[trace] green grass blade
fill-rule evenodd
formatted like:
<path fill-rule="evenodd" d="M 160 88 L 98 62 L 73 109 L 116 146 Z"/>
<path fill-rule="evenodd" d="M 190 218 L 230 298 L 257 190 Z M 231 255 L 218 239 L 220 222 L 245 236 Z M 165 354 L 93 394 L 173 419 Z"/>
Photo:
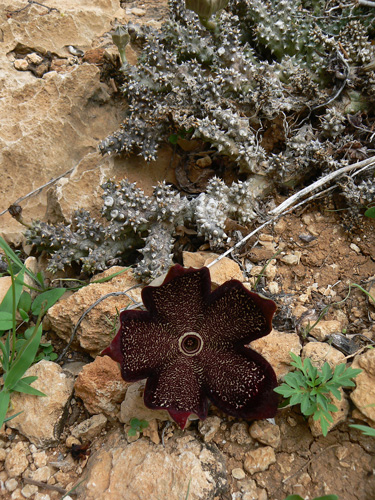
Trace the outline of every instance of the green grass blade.
<path fill-rule="evenodd" d="M 39 318 L 33 334 L 30 339 L 26 341 L 17 355 L 8 372 L 5 379 L 4 386 L 5 389 L 12 390 L 16 384 L 22 377 L 26 371 L 31 365 L 35 358 L 39 346 L 42 333 L 42 326 Z"/>
<path fill-rule="evenodd" d="M 24 379 L 29 377 L 25 377 L 25 378 L 18 381 L 14 386 L 12 390 L 18 392 L 36 396 L 44 397 L 48 396 L 47 395 L 40 391 L 30 386 L 28 382 Z"/>
<path fill-rule="evenodd" d="M 0 427 L 2 426 L 5 420 L 6 414 L 9 408 L 10 394 L 7 390 L 3 389 L 0 393 Z"/>

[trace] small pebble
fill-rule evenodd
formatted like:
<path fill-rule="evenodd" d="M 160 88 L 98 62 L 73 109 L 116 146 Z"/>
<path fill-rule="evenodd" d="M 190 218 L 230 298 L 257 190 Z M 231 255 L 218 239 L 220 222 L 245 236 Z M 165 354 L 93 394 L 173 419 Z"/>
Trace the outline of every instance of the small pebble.
<path fill-rule="evenodd" d="M 232 475 L 234 479 L 240 480 L 244 479 L 246 476 L 245 472 L 244 471 L 242 468 L 234 468 L 232 471 Z"/>

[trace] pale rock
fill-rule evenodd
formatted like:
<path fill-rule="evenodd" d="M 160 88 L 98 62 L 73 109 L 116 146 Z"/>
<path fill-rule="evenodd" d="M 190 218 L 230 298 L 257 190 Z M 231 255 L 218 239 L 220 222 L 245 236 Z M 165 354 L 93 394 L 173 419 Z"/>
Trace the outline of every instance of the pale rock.
<path fill-rule="evenodd" d="M 336 320 L 320 320 L 316 326 L 309 331 L 309 334 L 316 339 L 320 341 L 324 341 L 327 336 L 334 333 L 340 333 L 342 328 L 340 321 Z"/>
<path fill-rule="evenodd" d="M 5 449 L 3 448 L 1 448 L 0 451 L 0 460 L 2 463 L 5 459 L 7 455 L 7 453 Z"/>
<path fill-rule="evenodd" d="M 24 376 L 38 376 L 37 380 L 31 386 L 47 395 L 44 397 L 38 397 L 22 393 L 13 392 L 11 397 L 12 409 L 9 416 L 22 411 L 20 415 L 7 422 L 7 426 L 16 429 L 38 447 L 51 446 L 57 442 L 62 431 L 67 413 L 67 407 L 72 395 L 74 379 L 66 375 L 59 365 L 53 362 L 45 360 L 41 360 L 26 371 Z"/>
<path fill-rule="evenodd" d="M 28 498 L 30 498 L 38 492 L 38 486 L 31 484 L 27 484 L 22 488 L 21 492 L 23 497 Z"/>
<path fill-rule="evenodd" d="M 42 63 L 43 62 L 43 58 L 37 54 L 35 53 L 29 53 L 31 54 L 27 54 L 25 58 L 27 62 L 31 64 L 38 65 Z"/>
<path fill-rule="evenodd" d="M 13 491 L 11 496 L 11 500 L 24 500 L 25 497 L 22 495 L 21 490 L 22 489 L 18 488 L 17 489 Z"/>
<path fill-rule="evenodd" d="M 356 387 L 351 393 L 350 396 L 353 402 L 362 413 L 373 422 L 375 422 L 375 409 L 374 405 L 375 397 L 375 349 L 370 349 L 362 354 L 356 356 L 352 364 L 352 368 L 358 368 L 362 370 L 354 379 Z"/>
<path fill-rule="evenodd" d="M 4 171 L 9 173 L 4 177 L 2 187 L 7 197 L 0 201 L 0 210 L 6 209 L 10 202 L 41 186 L 53 178 L 76 166 L 79 160 L 96 149 L 99 139 L 103 138 L 116 129 L 121 121 L 120 111 L 110 103 L 103 105 L 104 96 L 100 76 L 100 71 L 96 66 L 88 64 L 69 66 L 65 73 L 49 72 L 41 78 L 37 78 L 28 71 L 18 71 L 9 65 L 6 55 L 18 44 L 11 32 L 6 35 L 9 41 L 0 45 L 0 67 L 7 68 L 0 77 L 0 88 L 4 89 L 0 103 L 0 115 L 4 117 L 0 134 L 0 162 Z M 47 190 L 43 190 L 40 194 L 29 198 L 22 203 L 24 213 L 28 220 L 44 217 Z M 54 12 L 46 16 L 38 16 L 38 21 L 44 20 L 44 28 L 49 30 L 42 43 L 48 41 L 46 50 L 52 50 L 51 46 L 56 39 L 56 29 L 69 18 Z M 20 224 L 7 213 L 3 216 L 2 233 L 7 240 L 19 244 L 21 240 Z M 28 32 L 28 23 L 18 22 L 13 19 L 8 19 L 7 24 L 18 28 L 21 39 L 25 39 L 25 45 L 29 47 L 32 39 L 34 49 L 38 41 L 29 37 L 37 34 Z M 98 171 L 103 159 L 98 155 Z M 54 53 L 62 51 L 64 44 L 58 47 Z M 57 24 L 53 23 L 51 17 L 58 18 Z M 27 165 L 27 175 L 25 175 L 25 165 Z M 103 23 L 100 30 L 105 30 Z M 22 64 L 28 65 L 26 59 Z"/>
<path fill-rule="evenodd" d="M 11 286 L 12 282 L 11 276 L 2 276 L 4 277 L 0 277 L 0 303 L 2 302 L 6 294 Z"/>
<path fill-rule="evenodd" d="M 357 254 L 359 255 L 361 252 L 360 248 L 354 243 L 351 243 L 349 246 L 351 250 L 352 250 Z"/>
<path fill-rule="evenodd" d="M 14 68 L 18 71 L 27 71 L 29 68 L 29 64 L 27 60 L 25 59 L 16 59 L 14 62 Z"/>
<path fill-rule="evenodd" d="M 236 442 L 241 445 L 252 444 L 253 440 L 249 433 L 249 427 L 247 423 L 245 422 L 236 422 L 231 426 L 230 433 L 230 441 L 235 442 Z"/>
<path fill-rule="evenodd" d="M 29 463 L 26 457 L 28 452 L 26 444 L 23 442 L 18 442 L 15 446 L 11 448 L 7 455 L 5 462 L 5 469 L 9 477 L 12 478 L 20 476 L 26 469 L 28 467 Z"/>
<path fill-rule="evenodd" d="M 190 484 L 189 500 L 194 500 L 222 498 L 227 489 L 226 471 L 224 464 L 224 458 L 216 448 L 209 449 L 189 435 L 178 440 L 169 440 L 165 447 L 155 445 L 148 440 L 142 438 L 129 445 L 120 433 L 116 432 L 107 441 L 102 448 L 90 457 L 86 467 L 87 473 L 85 482 L 78 489 L 78 500 L 113 500 L 170 499 L 185 498 L 191 473 L 193 478 Z"/>
<path fill-rule="evenodd" d="M 274 241 L 274 237 L 271 234 L 261 233 L 259 235 L 259 240 L 261 243 L 262 245 L 262 242 L 272 242 Z"/>
<path fill-rule="evenodd" d="M 39 492 L 37 493 L 36 493 L 33 500 L 51 500 L 49 495 L 45 493 L 41 493 Z M 68 498 L 72 498 L 68 496 L 64 496 L 64 500 L 68 500 Z"/>
<path fill-rule="evenodd" d="M 288 254 L 284 256 L 279 260 L 291 266 L 296 265 L 298 265 L 300 261 L 300 256 L 295 254 Z"/>
<path fill-rule="evenodd" d="M 97 414 L 99 415 L 94 415 L 90 418 L 82 422 L 76 426 L 72 430 L 72 434 L 74 437 L 82 439 L 84 441 L 91 441 L 95 437 L 99 435 L 106 425 L 108 419 L 102 414 Z"/>
<path fill-rule="evenodd" d="M 8 492 L 13 492 L 18 486 L 18 481 L 14 478 L 9 478 L 5 483 L 5 487 Z"/>
<path fill-rule="evenodd" d="M 268 288 L 269 292 L 273 295 L 275 295 L 279 293 L 279 284 L 277 282 L 273 281 L 272 281 L 268 283 Z"/>
<path fill-rule="evenodd" d="M 94 4 L 88 0 L 79 1 L 66 0 L 63 5 L 57 0 L 50 0 L 48 7 L 57 8 L 46 13 L 46 9 L 33 5 L 14 16 L 6 16 L 8 10 L 24 7 L 19 3 L 0 2 L 0 14 L 2 19 L 0 53 L 0 86 L 1 90 L 0 111 L 2 126 L 0 133 L 0 162 L 6 175 L 2 180 L 2 187 L 7 194 L 1 201 L 1 212 L 13 201 L 38 187 L 72 167 L 86 154 L 95 150 L 99 139 L 105 137 L 119 126 L 121 119 L 121 108 L 110 103 L 105 106 L 100 102 L 101 86 L 99 69 L 92 65 L 85 64 L 68 67 L 64 74 L 50 72 L 38 79 L 30 71 L 18 72 L 9 60 L 21 61 L 17 57 L 22 47 L 44 55 L 48 52 L 61 58 L 68 57 L 67 46 L 73 42 L 82 49 L 91 48 L 94 39 L 112 28 L 113 19 L 124 20 L 124 13 L 118 0 L 99 0 Z M 44 215 L 46 203 L 46 189 L 40 194 L 25 200 L 22 204 L 28 219 L 39 218 Z M 14 241 L 21 242 L 20 224 L 6 214 L 2 221 L 3 235 Z M 28 55 L 35 63 L 35 55 Z M 23 64 L 29 64 L 25 59 Z"/>
<path fill-rule="evenodd" d="M 241 492 L 243 492 L 243 494 L 241 498 L 241 500 L 258 500 L 258 494 L 259 490 L 255 481 L 255 480 L 252 479 L 248 477 L 247 478 L 241 481 Z"/>
<path fill-rule="evenodd" d="M 204 251 L 193 252 L 183 251 L 182 258 L 183 256 L 183 263 L 184 267 L 189 268 L 189 267 L 198 268 L 204 267 L 205 263 L 208 259 L 216 259 L 220 255 L 212 252 L 202 252 Z"/>
<path fill-rule="evenodd" d="M 345 362 L 345 355 L 330 345 L 326 343 L 320 342 L 309 342 L 303 347 L 301 355 L 302 359 L 309 358 L 314 366 L 320 369 L 322 368 L 325 362 L 328 362 L 332 369 L 339 364 Z"/>
<path fill-rule="evenodd" d="M 268 469 L 270 465 L 276 462 L 276 458 L 274 450 L 271 446 L 266 446 L 250 451 L 245 454 L 244 465 L 244 469 L 251 474 L 258 472 L 264 471 Z"/>
<path fill-rule="evenodd" d="M 299 355 L 301 350 L 301 346 L 298 334 L 278 332 L 277 330 L 272 330 L 270 334 L 262 338 L 256 340 L 251 343 L 250 347 L 265 357 L 274 369 L 278 379 L 284 377 L 289 372 L 294 369 L 290 364 L 291 358 L 289 353 L 292 352 L 297 355 Z"/>
<path fill-rule="evenodd" d="M 232 279 L 236 279 L 242 282 L 243 280 L 243 275 L 239 266 L 236 262 L 231 259 L 225 257 L 209 268 L 212 284 L 215 286 L 219 286 L 225 282 Z M 183 252 L 183 262 L 185 267 L 190 267 L 199 268 L 211 264 L 220 255 L 209 252 Z"/>
<path fill-rule="evenodd" d="M 220 428 L 221 420 L 219 417 L 215 416 L 209 416 L 211 417 L 207 417 L 204 421 L 199 421 L 199 422 L 198 426 L 200 434 L 203 436 L 204 442 L 209 442 L 213 439 Z"/>
<path fill-rule="evenodd" d="M 142 17 L 145 16 L 146 12 L 144 9 L 138 8 L 133 8 L 130 10 L 130 14 L 134 15 L 138 17 Z"/>
<path fill-rule="evenodd" d="M 239 480 L 241 480 L 245 478 L 247 476 L 242 468 L 234 468 L 231 473 L 234 479 Z"/>
<path fill-rule="evenodd" d="M 151 441 L 155 444 L 159 444 L 160 442 L 160 438 L 159 433 L 157 419 L 153 419 L 149 421 L 149 423 L 148 427 L 143 430 L 143 434 L 145 437 L 149 437 Z"/>
<path fill-rule="evenodd" d="M 273 281 L 277 273 L 277 269 L 276 265 L 272 262 L 265 267 L 264 269 L 264 266 L 253 266 L 250 272 L 250 276 L 257 277 L 261 275 L 265 276 L 268 280 Z"/>
<path fill-rule="evenodd" d="M 279 426 L 270 422 L 266 420 L 256 421 L 250 426 L 249 432 L 251 437 L 255 439 L 261 443 L 276 448 L 280 445 L 281 441 L 281 437 L 280 430 Z"/>
<path fill-rule="evenodd" d="M 55 472 L 52 468 L 48 466 L 44 466 L 44 467 L 39 468 L 35 471 L 31 472 L 29 476 L 32 479 L 36 481 L 43 482 L 48 482 L 48 481 L 54 473 Z"/>
<path fill-rule="evenodd" d="M 37 452 L 33 453 L 33 460 L 36 467 L 41 468 L 47 465 L 48 459 L 47 455 L 45 451 L 40 451 L 42 452 Z"/>
<path fill-rule="evenodd" d="M 55 333 L 66 341 L 70 338 L 72 330 L 85 310 L 104 295 L 113 292 L 125 291 L 131 287 L 139 284 L 130 269 L 116 276 L 106 283 L 93 283 L 82 288 L 67 298 L 60 301 L 50 308 L 46 316 L 50 322 Z M 85 316 L 77 330 L 77 340 L 82 348 L 88 352 L 94 357 L 110 344 L 114 334 L 111 330 L 111 322 L 116 323 L 116 308 L 120 310 L 133 303 L 129 297 L 124 295 L 112 297 L 102 301 Z M 107 277 L 125 268 L 115 266 L 95 276 L 95 280 Z M 129 296 L 141 302 L 140 294 L 141 288 L 129 290 Z"/>
<path fill-rule="evenodd" d="M 118 417 L 119 410 L 119 406 L 124 399 L 125 393 L 129 384 L 122 379 L 119 365 L 108 356 L 98 356 L 93 362 L 86 365 L 82 370 L 77 378 L 74 387 L 76 396 L 81 398 L 87 410 L 90 414 L 98 414 L 102 413 L 106 416 L 113 419 Z"/>
<path fill-rule="evenodd" d="M 143 397 L 145 385 L 145 380 L 141 380 L 130 385 L 126 392 L 125 398 L 121 405 L 120 421 L 125 424 L 129 424 L 131 419 L 136 417 L 140 420 L 144 420 L 149 422 L 154 419 L 161 421 L 166 421 L 171 420 L 167 411 L 165 410 L 154 410 L 150 409 L 145 406 Z"/>
<path fill-rule="evenodd" d="M 339 410 L 336 412 L 330 412 L 333 419 L 333 423 L 329 423 L 328 430 L 329 431 L 337 425 L 342 422 L 346 421 L 349 411 L 349 403 L 347 398 L 342 388 L 339 389 L 341 396 L 341 400 L 339 400 L 331 394 L 326 394 L 331 403 L 335 405 Z M 322 431 L 320 421 L 314 421 L 312 415 L 308 420 L 309 425 L 312 435 L 315 437 L 322 435 Z"/>

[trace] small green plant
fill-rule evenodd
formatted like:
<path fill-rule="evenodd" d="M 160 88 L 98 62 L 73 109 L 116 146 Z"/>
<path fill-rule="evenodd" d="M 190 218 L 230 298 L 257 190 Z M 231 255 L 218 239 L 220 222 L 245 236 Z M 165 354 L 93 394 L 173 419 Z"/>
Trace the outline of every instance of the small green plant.
<path fill-rule="evenodd" d="M 288 400 L 287 404 L 292 405 L 299 404 L 303 415 L 307 417 L 312 415 L 314 420 L 320 422 L 323 435 L 327 436 L 329 425 L 334 421 L 330 412 L 337 412 L 338 408 L 331 402 L 329 395 L 331 394 L 339 400 L 341 400 L 341 394 L 339 390 L 342 387 L 352 387 L 356 384 L 351 380 L 363 370 L 350 368 L 344 363 L 336 366 L 334 371 L 326 361 L 321 370 L 312 365 L 311 361 L 308 357 L 302 362 L 301 358 L 293 353 L 290 353 L 292 360 L 291 365 L 297 369 L 287 374 L 284 379 L 284 383 L 274 390 Z"/>
<path fill-rule="evenodd" d="M 375 428 L 373 428 L 369 426 L 357 424 L 350 424 L 349 427 L 357 429 L 361 431 L 366 436 L 375 437 Z"/>
<path fill-rule="evenodd" d="M 6 418 L 12 392 L 21 392 L 32 395 L 41 396 L 46 395 L 30 386 L 38 377 L 24 377 L 25 372 L 35 362 L 41 359 L 56 359 L 52 344 L 48 342 L 41 343 L 42 329 L 42 317 L 53 304 L 62 296 L 66 289 L 62 288 L 47 289 L 44 284 L 44 279 L 42 273 L 34 274 L 24 265 L 17 255 L 7 244 L 4 239 L 0 237 L 0 247 L 4 252 L 8 267 L 7 271 L 11 279 L 11 285 L 0 304 L 0 333 L 4 340 L 0 342 L 0 360 L 3 372 L 2 378 L 3 382 L 0 394 L 0 427 L 7 420 L 15 417 Z M 35 286 L 30 285 L 24 282 L 25 273 L 32 277 L 32 282 Z M 37 296 L 33 299 L 31 294 L 25 288 L 37 292 Z"/>
<path fill-rule="evenodd" d="M 338 496 L 336 495 L 326 495 L 324 496 L 316 497 L 313 499 L 311 500 L 338 500 Z M 290 495 L 284 500 L 305 500 L 299 495 Z"/>
<path fill-rule="evenodd" d="M 128 435 L 131 436 L 135 436 L 138 432 L 142 433 L 144 429 L 148 427 L 149 426 L 149 422 L 144 420 L 140 420 L 136 418 L 132 418 L 130 421 L 130 428 L 128 431 Z"/>
<path fill-rule="evenodd" d="M 375 206 L 373 207 L 371 207 L 366 210 L 364 215 L 367 217 L 371 218 L 375 218 Z"/>

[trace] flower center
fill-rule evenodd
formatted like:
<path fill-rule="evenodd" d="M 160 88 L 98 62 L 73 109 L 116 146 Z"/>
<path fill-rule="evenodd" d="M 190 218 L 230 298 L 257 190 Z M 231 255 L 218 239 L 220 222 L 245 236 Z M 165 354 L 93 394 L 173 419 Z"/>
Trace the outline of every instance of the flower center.
<path fill-rule="evenodd" d="M 203 341 L 201 337 L 198 333 L 194 332 L 187 332 L 180 337 L 179 342 L 179 348 L 181 352 L 187 356 L 193 356 L 199 354 L 203 347 Z"/>

